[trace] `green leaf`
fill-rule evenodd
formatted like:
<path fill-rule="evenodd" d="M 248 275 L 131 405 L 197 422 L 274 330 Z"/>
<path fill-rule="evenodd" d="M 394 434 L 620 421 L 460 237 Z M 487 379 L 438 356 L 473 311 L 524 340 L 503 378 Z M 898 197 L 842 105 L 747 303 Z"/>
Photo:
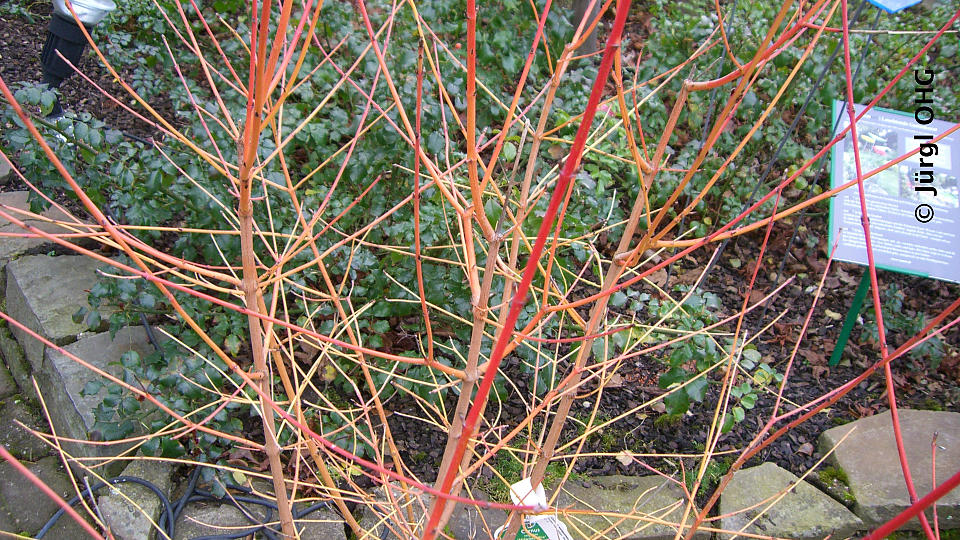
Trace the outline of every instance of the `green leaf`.
<path fill-rule="evenodd" d="M 81 396 L 92 396 L 97 394 L 103 386 L 103 383 L 99 380 L 91 380 L 86 383 L 81 391 Z"/>
<path fill-rule="evenodd" d="M 669 414 L 676 415 L 683 414 L 688 410 L 690 403 L 689 398 L 686 392 L 676 391 L 669 394 L 664 398 L 664 402 L 666 409 Z"/>
<path fill-rule="evenodd" d="M 161 449 L 161 456 L 165 458 L 170 458 L 174 459 L 182 456 L 187 452 L 178 441 L 164 437 L 160 443 Z"/>
<path fill-rule="evenodd" d="M 38 104 L 41 100 L 41 96 L 42 92 L 40 88 L 35 86 L 33 86 L 26 89 L 26 98 L 30 104 Z"/>
<path fill-rule="evenodd" d="M 100 313 L 96 310 L 89 310 L 87 313 L 84 321 L 87 327 L 91 329 L 96 329 L 100 327 L 101 321 L 101 317 Z"/>
<path fill-rule="evenodd" d="M 228 352 L 232 355 L 238 355 L 241 344 L 240 340 L 235 334 L 231 334 L 224 340 L 224 345 Z"/>
<path fill-rule="evenodd" d="M 103 440 L 109 441 L 116 440 L 126 437 L 134 431 L 135 426 L 132 420 L 125 420 L 120 422 L 96 422 L 93 427 L 93 431 L 99 431 L 102 436 Z"/>
<path fill-rule="evenodd" d="M 89 132 L 89 128 L 86 123 L 80 122 L 74 122 L 74 134 L 77 139 L 82 141 L 86 140 Z"/>
<path fill-rule="evenodd" d="M 88 140 L 91 145 L 95 147 L 99 147 L 103 141 L 103 136 L 99 130 L 94 129 L 89 132 L 88 136 Z"/>
<path fill-rule="evenodd" d="M 153 294 L 147 293 L 141 293 L 139 297 L 139 302 L 141 306 L 147 309 L 154 309 L 156 305 L 156 298 Z"/>
<path fill-rule="evenodd" d="M 742 406 L 746 409 L 753 409 L 756 403 L 757 399 L 756 394 L 746 394 L 742 396 L 740 402 Z"/>
<path fill-rule="evenodd" d="M 732 414 L 728 414 L 724 416 L 724 417 L 721 429 L 721 433 L 726 433 L 730 431 L 734 425 L 734 420 Z"/>
<path fill-rule="evenodd" d="M 51 91 L 46 91 L 41 93 L 40 99 L 41 111 L 43 115 L 48 115 L 53 109 L 54 105 L 56 101 L 56 95 Z"/>
<path fill-rule="evenodd" d="M 120 360 L 122 365 L 126 368 L 132 369 L 140 366 L 140 356 L 136 351 L 132 350 L 128 350 L 122 354 Z"/>
<path fill-rule="evenodd" d="M 701 377 L 701 378 L 691 381 L 685 388 L 690 399 L 696 402 L 701 402 L 704 398 L 706 394 L 708 386 L 708 382 L 705 377 Z"/>
<path fill-rule="evenodd" d="M 686 381 L 689 377 L 689 373 L 681 368 L 675 367 L 659 376 L 658 385 L 662 388 L 668 388 L 674 384 L 678 384 Z"/>
<path fill-rule="evenodd" d="M 758 362 L 762 359 L 762 355 L 755 349 L 745 349 L 742 353 L 741 365 L 747 370 L 753 369 L 757 362 Z"/>
<path fill-rule="evenodd" d="M 145 441 L 142 447 L 144 454 L 152 456 L 157 456 L 159 450 L 160 444 L 160 438 L 155 437 Z"/>
<path fill-rule="evenodd" d="M 506 142 L 503 147 L 503 157 L 508 161 L 513 161 L 517 154 L 517 149 L 515 145 L 510 142 Z"/>

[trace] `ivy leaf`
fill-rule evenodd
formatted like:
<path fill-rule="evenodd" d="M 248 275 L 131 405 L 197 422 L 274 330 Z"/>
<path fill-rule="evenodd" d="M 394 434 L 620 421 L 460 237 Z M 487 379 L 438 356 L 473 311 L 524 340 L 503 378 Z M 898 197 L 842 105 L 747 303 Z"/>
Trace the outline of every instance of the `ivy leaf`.
<path fill-rule="evenodd" d="M 227 350 L 230 354 L 236 356 L 239 352 L 241 342 L 239 338 L 234 334 L 230 334 L 225 340 L 224 345 Z"/>
<path fill-rule="evenodd" d="M 147 309 L 154 309 L 156 305 L 156 297 L 152 294 L 144 292 L 140 294 L 139 298 L 139 302 L 141 306 Z"/>

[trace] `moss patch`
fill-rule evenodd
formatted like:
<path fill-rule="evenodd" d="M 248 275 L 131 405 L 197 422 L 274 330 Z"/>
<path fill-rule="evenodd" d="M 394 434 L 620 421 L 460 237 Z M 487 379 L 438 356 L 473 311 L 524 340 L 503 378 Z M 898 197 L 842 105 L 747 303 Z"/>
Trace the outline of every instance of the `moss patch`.
<path fill-rule="evenodd" d="M 815 483 L 836 500 L 848 507 L 851 507 L 857 502 L 850 489 L 848 477 L 845 471 L 841 468 L 832 465 L 824 467 L 817 471 L 815 479 Z"/>

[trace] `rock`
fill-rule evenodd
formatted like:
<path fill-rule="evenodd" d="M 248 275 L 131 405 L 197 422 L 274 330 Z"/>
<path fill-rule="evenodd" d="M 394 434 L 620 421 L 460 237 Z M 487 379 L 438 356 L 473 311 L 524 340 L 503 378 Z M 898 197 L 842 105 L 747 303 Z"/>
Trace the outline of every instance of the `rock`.
<path fill-rule="evenodd" d="M 506 513 L 501 510 L 462 504 L 458 504 L 445 528 L 445 533 L 457 540 L 473 540 L 493 538 L 493 532 L 505 523 Z M 363 514 L 359 522 L 361 526 L 368 533 L 359 540 L 379 540 L 382 534 L 387 534 L 387 538 L 394 539 L 401 538 L 396 534 L 402 530 L 397 523 L 396 508 L 390 505 L 381 487 L 374 492 L 374 502 L 363 507 Z M 425 509 L 418 499 L 410 497 L 402 497 L 398 488 L 393 492 L 399 503 L 404 505 L 404 513 L 409 506 L 416 521 L 415 526 L 425 525 Z M 481 491 L 473 491 L 469 496 L 477 500 L 485 501 L 489 499 Z M 406 523 L 408 518 L 405 513 L 401 519 Z"/>
<path fill-rule="evenodd" d="M 24 428 L 18 422 L 33 429 L 43 431 L 43 424 L 38 414 L 32 410 L 18 397 L 10 397 L 4 401 L 0 407 L 0 443 L 18 459 L 33 461 L 51 454 L 51 448 L 42 440 L 32 434 Z"/>
<path fill-rule="evenodd" d="M 720 514 L 726 516 L 721 521 L 723 529 L 763 535 L 796 539 L 819 539 L 830 535 L 836 538 L 844 538 L 865 527 L 860 519 L 841 504 L 791 473 L 772 463 L 765 463 L 758 466 L 737 471 L 721 496 Z M 793 489 L 776 500 L 791 485 Z M 727 534 L 720 534 L 719 538 L 732 538 Z"/>
<path fill-rule="evenodd" d="M 49 349 L 38 382 L 58 436 L 89 441 L 95 425 L 94 411 L 107 393 L 106 388 L 100 388 L 96 394 L 86 395 L 81 394 L 89 381 L 107 381 L 59 351 Z M 107 372 L 119 376 L 121 369 L 118 364 L 123 353 L 133 349 L 143 357 L 154 351 L 143 327 L 123 327 L 112 340 L 109 332 L 89 335 L 72 344 L 65 346 L 64 350 Z M 72 456 L 98 457 L 115 455 L 129 445 L 87 445 L 71 442 L 64 442 L 63 446 Z"/>
<path fill-rule="evenodd" d="M 31 379 L 31 368 L 20 345 L 15 339 L 8 326 L 0 324 L 0 353 L 14 380 L 21 394 L 32 401 L 37 401 L 36 392 Z"/>
<path fill-rule="evenodd" d="M 7 263 L 25 254 L 37 254 L 54 247 L 55 243 L 41 237 L 14 236 L 30 232 L 0 216 L 0 291 L 4 290 L 6 275 L 2 271 Z M 53 220 L 71 223 L 75 222 L 71 216 L 53 207 L 43 212 L 38 217 L 25 213 L 30 211 L 30 206 L 28 202 L 28 192 L 24 191 L 0 193 L 0 210 L 25 223 L 49 233 L 68 233 L 73 231 L 48 220 Z"/>
<path fill-rule="evenodd" d="M 0 400 L 1 400 L 17 393 L 19 389 L 10 372 L 7 368 L 4 361 L 0 360 Z"/>
<path fill-rule="evenodd" d="M 9 315 L 29 328 L 58 345 L 72 344 L 87 327 L 73 322 L 72 317 L 81 306 L 87 306 L 87 294 L 95 282 L 95 272 L 103 263 L 83 256 L 63 256 L 55 257 L 38 255 L 23 257 L 7 264 L 6 308 Z M 41 370 L 45 346 L 21 329 L 12 327 L 12 332 L 21 345 L 34 373 Z"/>
<path fill-rule="evenodd" d="M 302 540 L 346 540 L 346 526 L 344 521 L 337 512 L 333 510 L 334 505 L 331 501 L 327 508 L 322 508 L 311 512 L 296 521 L 298 531 Z"/>
<path fill-rule="evenodd" d="M 154 524 L 158 523 L 163 507 L 157 495 L 147 487 L 133 483 L 123 483 L 102 488 L 98 500 L 101 515 L 117 540 L 152 540 L 156 531 Z M 152 483 L 165 495 L 170 495 L 172 484 L 171 477 L 172 467 L 169 463 L 157 460 L 137 459 L 129 464 L 123 471 L 121 475 L 139 478 Z"/>
<path fill-rule="evenodd" d="M 682 489 L 671 481 L 658 476 L 635 477 L 615 475 L 591 477 L 591 488 L 585 488 L 577 482 L 567 482 L 554 504 L 559 509 L 572 509 L 633 515 L 637 518 L 622 520 L 617 518 L 594 514 L 568 514 L 562 517 L 572 535 L 576 538 L 592 538 L 602 532 L 609 538 L 672 540 L 676 534 L 676 527 L 652 522 L 643 517 L 677 523 L 682 516 L 686 502 Z M 693 537 L 699 539 L 709 539 L 711 534 L 698 531 Z M 692 522 L 694 517 L 691 512 L 687 522 Z"/>
<path fill-rule="evenodd" d="M 8 462 L 2 462 L 0 466 L 0 512 L 5 519 L 0 518 L 0 522 L 6 521 L 4 530 L 16 532 L 26 532 L 33 537 L 60 507 L 55 502 L 40 492 L 38 488 L 18 471 Z M 25 466 L 55 492 L 67 501 L 75 495 L 72 484 L 62 468 L 58 459 L 54 457 L 46 457 L 34 463 L 22 462 Z M 89 536 L 68 516 L 61 517 L 45 538 L 85 538 Z M 84 511 L 78 510 L 82 516 Z"/>
<path fill-rule="evenodd" d="M 418 499 L 403 494 L 398 485 L 391 485 L 392 493 L 398 504 L 402 505 L 404 514 L 397 516 L 397 510 L 388 500 L 383 487 L 379 487 L 373 491 L 373 499 L 362 506 L 362 514 L 358 521 L 360 526 L 364 531 L 358 540 L 378 540 L 384 537 L 391 540 L 402 538 L 397 533 L 403 532 L 402 523 L 408 523 L 410 517 L 406 513 L 406 509 L 410 508 L 412 516 L 418 522 L 410 524 L 411 528 L 422 524 L 425 509 Z"/>
<path fill-rule="evenodd" d="M 235 507 L 229 504 L 209 503 L 191 503 L 185 509 L 177 521 L 174 540 L 184 540 L 225 533 L 237 533 L 245 528 L 257 526 Z M 322 509 L 311 513 L 302 520 L 296 521 L 301 540 L 347 540 L 343 521 L 334 511 Z M 260 520 L 265 517 L 262 507 L 250 505 L 248 510 L 255 519 Z M 275 511 L 270 518 L 276 520 Z"/>
<path fill-rule="evenodd" d="M 3 185 L 9 182 L 11 171 L 10 165 L 7 160 L 5 156 L 0 156 L 0 185 Z"/>
<path fill-rule="evenodd" d="M 856 500 L 854 511 L 870 529 L 887 521 L 909 506 L 909 499 L 902 473 L 892 429 L 890 412 L 886 412 L 827 430 L 819 439 L 821 453 L 830 451 L 847 433 L 851 433 L 829 458 L 847 476 L 851 491 Z M 960 413 L 899 409 L 899 418 L 906 452 L 918 496 L 922 497 L 932 490 L 931 471 L 931 443 L 934 433 L 938 433 L 936 459 L 938 484 L 960 469 Z M 937 502 L 939 526 L 944 529 L 960 527 L 960 490 L 953 490 Z M 916 518 L 904 525 L 908 529 L 919 529 L 920 525 Z M 932 519 L 932 512 L 928 509 L 927 518 Z"/>
<path fill-rule="evenodd" d="M 251 524 L 236 507 L 226 504 L 206 504 L 192 503 L 186 506 L 177 520 L 175 529 L 174 540 L 184 540 L 213 535 L 239 532 L 237 528 Z M 259 516 L 263 515 L 261 510 Z"/>
<path fill-rule="evenodd" d="M 475 540 L 492 538 L 495 530 L 504 524 L 507 514 L 503 510 L 488 508 L 482 508 L 474 505 L 458 504 L 447 525 L 447 529 L 451 532 L 453 537 L 458 540 Z M 485 501 L 489 499 L 481 492 L 474 491 L 470 496 L 475 499 Z"/>

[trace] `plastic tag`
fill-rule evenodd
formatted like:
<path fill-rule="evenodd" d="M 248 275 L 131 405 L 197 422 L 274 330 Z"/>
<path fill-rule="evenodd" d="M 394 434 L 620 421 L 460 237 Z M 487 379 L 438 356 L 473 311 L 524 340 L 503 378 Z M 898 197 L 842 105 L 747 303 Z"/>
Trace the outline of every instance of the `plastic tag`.
<path fill-rule="evenodd" d="M 515 540 L 573 540 L 566 527 L 555 514 L 537 514 L 525 516 L 523 526 L 516 535 Z M 541 511 L 549 510 L 543 486 L 538 484 L 534 489 L 529 478 L 525 478 L 511 486 L 510 495 L 514 504 L 526 506 L 532 506 Z M 501 539 L 507 527 L 506 524 L 495 531 L 495 538 Z"/>

